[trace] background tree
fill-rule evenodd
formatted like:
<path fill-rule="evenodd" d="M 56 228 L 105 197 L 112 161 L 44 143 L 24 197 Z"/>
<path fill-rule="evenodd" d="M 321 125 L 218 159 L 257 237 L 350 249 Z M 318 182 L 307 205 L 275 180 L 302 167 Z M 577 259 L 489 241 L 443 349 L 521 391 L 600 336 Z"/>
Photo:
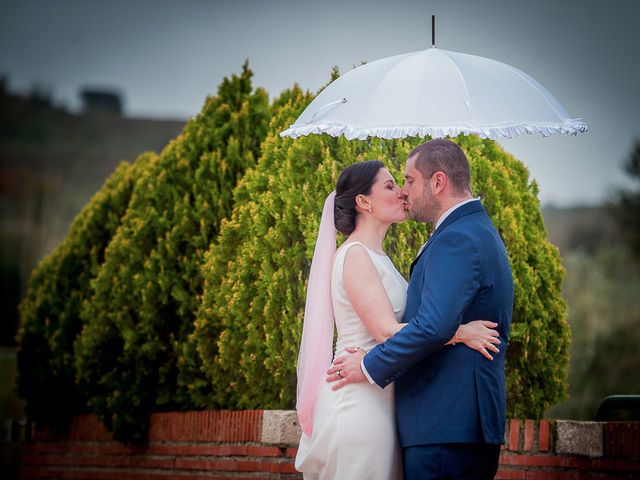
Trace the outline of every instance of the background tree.
<path fill-rule="evenodd" d="M 78 304 L 81 334 L 71 332 L 64 341 L 74 346 L 76 381 L 89 408 L 99 415 L 118 440 L 144 440 L 149 414 L 154 411 L 199 408 L 290 408 L 294 406 L 295 364 L 300 337 L 307 277 L 324 199 L 333 188 L 339 172 L 348 165 L 364 159 L 380 158 L 396 178 L 401 179 L 407 154 L 424 139 L 348 141 L 323 135 L 290 140 L 278 136 L 313 98 L 296 87 L 286 91 L 270 105 L 264 91 L 251 89 L 251 73 L 246 64 L 241 75 L 224 80 L 216 96 L 208 99 L 202 112 L 188 123 L 181 135 L 156 156 L 143 156 L 134 163 L 130 195 L 112 229 L 104 235 L 103 255 L 88 282 L 89 290 Z M 539 207 L 537 187 L 523 165 L 490 140 L 462 136 L 455 139 L 467 153 L 472 167 L 472 184 L 503 237 L 511 262 L 516 290 L 512 334 L 506 360 L 510 416 L 539 418 L 549 405 L 565 395 L 569 331 L 560 290 L 563 273 L 557 249 L 548 242 Z M 424 225 L 406 222 L 392 227 L 384 246 L 401 272 L 407 277 L 410 263 L 429 232 Z M 69 282 L 67 271 L 54 270 L 58 282 Z M 50 344 L 53 338 L 48 330 L 42 336 Z"/>
<path fill-rule="evenodd" d="M 570 319 L 574 339 L 571 346 L 570 379 L 570 400 L 551 409 L 549 414 L 561 418 L 594 419 L 600 402 L 608 395 L 621 394 L 640 394 L 640 379 L 636 373 L 640 358 L 637 347 L 640 337 L 640 314 L 637 305 L 640 294 L 640 273 L 628 249 L 621 245 L 607 243 L 600 245 L 595 254 L 577 250 L 568 252 L 565 260 L 567 275 L 564 290 L 570 306 Z"/>
<path fill-rule="evenodd" d="M 80 309 L 83 302 L 91 295 L 90 284 L 104 260 L 105 250 L 113 234 L 119 226 L 129 201 L 135 180 L 148 163 L 153 160 L 154 154 L 149 153 L 141 155 L 134 166 L 123 162 L 107 180 L 101 189 L 83 209 L 71 225 L 68 236 L 54 251 L 42 260 L 32 273 L 26 295 L 20 306 L 21 323 L 17 341 L 19 348 L 17 359 L 19 373 L 17 387 L 19 395 L 26 400 L 26 414 L 40 426 L 51 425 L 62 428 L 73 415 L 86 409 L 86 405 L 75 384 L 75 371 L 73 357 L 73 343 L 82 328 Z"/>
<path fill-rule="evenodd" d="M 346 166 L 358 160 L 377 158 L 382 159 L 397 179 L 401 177 L 407 153 L 423 139 L 353 141 L 313 135 L 294 140 L 281 138 L 276 134 L 291 123 L 310 98 L 300 94 L 273 116 L 272 132 L 265 141 L 258 166 L 244 177 L 235 190 L 237 202 L 232 216 L 223 226 L 203 265 L 205 288 L 191 341 L 195 343 L 208 381 L 217 387 L 210 397 L 199 396 L 198 406 L 214 408 L 291 408 L 294 403 L 295 365 L 303 315 L 305 286 L 324 198 L 334 187 L 338 173 Z M 509 413 L 514 416 L 540 417 L 549 405 L 565 395 L 567 356 L 569 337 L 565 305 L 560 292 L 563 273 L 557 249 L 548 243 L 537 199 L 537 185 L 530 183 L 526 168 L 491 141 L 471 136 L 456 139 L 466 152 L 471 162 L 474 189 L 483 197 L 484 204 L 506 242 L 515 278 L 516 298 L 512 336 L 508 352 Z M 407 222 L 394 227 L 387 237 L 386 249 L 405 276 L 416 251 L 426 238 L 425 227 Z"/>
<path fill-rule="evenodd" d="M 254 165 L 266 128 L 269 111 L 268 97 L 264 89 L 252 90 L 251 73 L 246 63 L 241 74 L 224 80 L 216 96 L 208 98 L 201 113 L 189 122 L 180 136 L 166 147 L 138 178 L 126 213 L 106 252 L 105 260 L 92 284 L 93 296 L 84 304 L 81 316 L 87 324 L 76 343 L 77 378 L 93 409 L 120 440 L 143 440 L 147 432 L 148 416 L 152 411 L 191 408 L 187 389 L 178 380 L 177 356 L 182 343 L 191 330 L 202 285 L 200 266 L 205 252 L 217 234 L 221 222 L 231 211 L 233 187 L 245 170 Z"/>
<path fill-rule="evenodd" d="M 637 140 L 634 146 L 630 156 L 625 164 L 624 168 L 633 186 L 620 192 L 619 197 L 614 207 L 614 213 L 617 218 L 620 228 L 631 251 L 636 258 L 640 261 L 640 156 L 640 140 Z"/>
<path fill-rule="evenodd" d="M 554 417 L 593 420 L 603 399 L 610 395 L 621 394 L 640 394 L 640 379 L 635 372 L 640 362 L 637 346 L 640 342 L 640 310 L 637 305 L 640 294 L 640 232 L 638 221 L 638 208 L 640 204 L 640 142 L 636 142 L 625 165 L 632 186 L 618 194 L 608 206 L 576 209 L 564 212 L 564 219 L 554 217 L 551 211 L 546 217 L 552 231 L 565 230 L 565 235 L 555 239 L 561 249 L 567 272 L 563 291 L 569 305 L 569 319 L 573 334 L 569 375 L 569 400 L 553 407 L 547 414 Z"/>

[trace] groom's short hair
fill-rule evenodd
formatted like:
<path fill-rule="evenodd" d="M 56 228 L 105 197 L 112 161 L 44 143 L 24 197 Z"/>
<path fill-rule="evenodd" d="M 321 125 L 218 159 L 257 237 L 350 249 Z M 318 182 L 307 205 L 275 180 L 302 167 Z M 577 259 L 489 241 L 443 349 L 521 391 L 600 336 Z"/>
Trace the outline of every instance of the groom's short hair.
<path fill-rule="evenodd" d="M 470 169 L 468 160 L 462 149 L 455 143 L 449 140 L 443 139 L 435 139 L 424 143 L 416 147 L 410 152 L 409 157 L 410 158 L 415 156 L 415 166 L 421 173 L 426 182 L 437 172 L 441 171 L 446 174 L 452 185 L 452 190 L 455 195 L 461 195 L 465 193 L 471 193 L 470 178 Z"/>

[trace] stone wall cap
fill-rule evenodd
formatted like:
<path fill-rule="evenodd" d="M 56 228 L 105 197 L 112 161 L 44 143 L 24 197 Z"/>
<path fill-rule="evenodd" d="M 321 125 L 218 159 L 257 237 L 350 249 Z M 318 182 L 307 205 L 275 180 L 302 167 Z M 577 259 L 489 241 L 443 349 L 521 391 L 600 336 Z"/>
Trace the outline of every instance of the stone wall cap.
<path fill-rule="evenodd" d="M 591 457 L 603 457 L 604 422 L 584 421 L 556 420 L 556 453 L 561 454 L 566 454 L 581 455 Z"/>
<path fill-rule="evenodd" d="M 261 441 L 266 444 L 280 446 L 297 446 L 302 432 L 299 423 L 298 417 L 296 411 L 286 410 L 263 410 L 262 435 Z"/>

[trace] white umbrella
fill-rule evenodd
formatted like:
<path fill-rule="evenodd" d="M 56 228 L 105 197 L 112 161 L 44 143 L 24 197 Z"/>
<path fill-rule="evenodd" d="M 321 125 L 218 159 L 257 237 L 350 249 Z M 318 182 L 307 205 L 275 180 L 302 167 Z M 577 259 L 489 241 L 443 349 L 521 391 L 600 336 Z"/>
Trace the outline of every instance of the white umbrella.
<path fill-rule="evenodd" d="M 587 126 L 580 118 L 570 118 L 564 108 L 541 84 L 525 73 L 509 65 L 487 58 L 444 50 L 433 47 L 426 50 L 389 57 L 362 65 L 341 76 L 325 88 L 309 105 L 290 128 L 279 134 L 294 138 L 305 135 L 326 133 L 333 136 L 343 135 L 348 139 L 365 139 L 369 136 L 391 139 L 411 136 L 452 137 L 462 134 L 475 134 L 483 138 L 513 137 L 525 133 L 539 133 L 546 136 L 556 133 L 574 134 L 587 131 Z"/>

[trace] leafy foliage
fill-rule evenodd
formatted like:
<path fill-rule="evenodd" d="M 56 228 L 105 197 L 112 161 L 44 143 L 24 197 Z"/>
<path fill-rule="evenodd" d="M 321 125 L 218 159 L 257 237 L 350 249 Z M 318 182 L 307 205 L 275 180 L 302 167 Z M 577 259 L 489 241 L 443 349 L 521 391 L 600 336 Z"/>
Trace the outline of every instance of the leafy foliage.
<path fill-rule="evenodd" d="M 190 331 L 202 282 L 199 267 L 203 254 L 217 233 L 221 220 L 231 211 L 233 187 L 246 168 L 253 165 L 265 131 L 269 100 L 263 90 L 251 91 L 251 72 L 245 64 L 242 74 L 223 81 L 216 96 L 208 99 L 202 112 L 187 124 L 182 134 L 139 174 L 126 214 L 106 251 L 105 260 L 92 284 L 93 295 L 83 306 L 81 316 L 86 324 L 75 345 L 77 380 L 92 409 L 98 413 L 118 439 L 139 441 L 146 435 L 148 415 L 151 411 L 190 407 L 189 396 L 178 380 L 177 352 Z"/>
<path fill-rule="evenodd" d="M 628 189 L 621 191 L 607 209 L 584 209 L 590 215 L 582 215 L 572 212 L 571 217 L 581 219 L 572 228 L 572 236 L 576 240 L 562 247 L 567 273 L 564 285 L 564 293 L 569 305 L 569 320 L 573 333 L 573 340 L 570 351 L 569 382 L 569 400 L 553 407 L 547 414 L 561 418 L 594 419 L 599 405 L 606 396 L 618 394 L 640 394 L 640 381 L 636 371 L 640 362 L 640 356 L 637 346 L 640 342 L 640 311 L 637 306 L 640 295 L 640 227 L 638 212 L 640 205 L 640 142 L 636 142 L 624 167 L 632 183 Z"/>
<path fill-rule="evenodd" d="M 75 372 L 73 356 L 73 343 L 82 328 L 80 313 L 82 303 L 91 295 L 90 282 L 96 275 L 104 259 L 105 249 L 120 223 L 128 204 L 136 177 L 154 157 L 152 153 L 142 155 L 133 167 L 124 161 L 107 180 L 101 189 L 83 209 L 71 225 L 68 236 L 53 252 L 43 259 L 31 275 L 28 291 L 20 306 L 21 323 L 18 338 L 19 351 L 17 358 L 19 373 L 17 385 L 19 395 L 27 400 L 26 413 L 41 426 L 48 425 L 62 428 L 74 413 L 85 410 L 85 403 L 75 384 Z"/>
<path fill-rule="evenodd" d="M 344 167 L 356 161 L 374 158 L 382 159 L 395 177 L 400 178 L 408 152 L 422 140 L 391 141 L 375 140 L 349 142 L 324 136 L 311 136 L 295 140 L 281 139 L 275 134 L 292 121 L 309 99 L 301 95 L 275 115 L 257 167 L 246 175 L 236 189 L 237 205 L 208 254 L 203 269 L 205 288 L 192 339 L 202 360 L 204 373 L 217 388 L 209 398 L 201 397 L 198 403 L 200 407 L 251 408 L 290 408 L 294 405 L 295 360 L 300 339 L 306 281 L 324 197 L 333 189 L 337 175 Z M 563 272 L 557 249 L 548 243 L 539 208 L 536 183 L 530 183 L 526 168 L 492 141 L 460 136 L 457 141 L 468 154 L 473 172 L 473 184 L 506 242 L 516 282 L 516 298 L 512 339 L 508 354 L 509 414 L 516 416 L 540 417 L 549 405 L 565 395 L 567 352 L 569 337 L 565 304 L 560 295 Z M 406 275 L 415 253 L 426 237 L 425 226 L 406 223 L 394 227 L 387 236 L 386 248 L 400 270 Z"/>
<path fill-rule="evenodd" d="M 235 192 L 237 205 L 229 221 L 224 223 L 219 237 L 208 253 L 203 269 L 205 288 L 192 339 L 201 357 L 208 380 L 217 387 L 210 398 L 200 398 L 199 406 L 237 408 L 291 407 L 294 388 L 294 370 L 304 304 L 305 284 L 324 198 L 333 187 L 338 173 L 343 167 L 356 160 L 378 156 L 389 157 L 393 144 L 376 141 L 354 142 L 322 136 L 311 136 L 295 140 L 279 138 L 278 132 L 291 122 L 311 98 L 297 89 L 284 94 L 292 97 L 290 102 L 275 113 L 259 165 L 242 179 Z M 421 237 L 411 235 L 408 228 L 400 226 L 392 237 L 396 243 L 403 240 L 417 247 Z M 402 143 L 405 155 L 412 143 Z M 398 175 L 399 161 L 391 169 Z M 408 269 L 407 258 L 401 260 Z"/>
<path fill-rule="evenodd" d="M 537 183 L 529 181 L 528 171 L 523 164 L 505 152 L 494 142 L 470 136 L 457 138 L 470 160 L 472 175 L 472 184 L 505 242 L 514 278 L 515 298 L 511 335 L 507 351 L 506 375 L 508 399 L 508 416 L 516 418 L 540 418 L 549 406 L 566 397 L 566 385 L 570 331 L 567 319 L 566 304 L 561 294 L 562 282 L 564 273 L 558 249 L 548 242 L 539 204 Z"/>
<path fill-rule="evenodd" d="M 84 262 L 71 269 L 57 265 L 68 255 L 56 254 L 35 271 L 23 308 L 21 376 L 33 378 L 23 386 L 23 394 L 35 406 L 41 392 L 34 385 L 61 385 L 77 397 L 67 405 L 70 414 L 86 406 L 98 414 L 119 440 L 140 441 L 146 436 L 148 414 L 154 411 L 197 408 L 291 408 L 294 403 L 296 358 L 300 338 L 307 278 L 322 206 L 340 171 L 352 162 L 380 158 L 399 181 L 409 151 L 425 139 L 348 141 L 322 135 L 290 140 L 277 135 L 292 122 L 313 97 L 296 87 L 286 91 L 270 105 L 265 92 L 251 88 L 251 73 L 246 64 L 241 75 L 224 80 L 216 96 L 207 99 L 203 111 L 189 122 L 181 135 L 158 155 L 144 154 L 132 166 L 120 168 L 86 210 L 94 213 L 90 222 L 77 218 L 87 231 L 81 235 L 72 232 L 59 249 L 81 249 Z M 565 305 L 559 293 L 563 274 L 557 249 L 548 243 L 538 203 L 536 183 L 530 181 L 525 167 L 491 141 L 471 136 L 455 138 L 470 158 L 474 187 L 505 240 L 515 278 L 516 302 L 507 365 L 510 416 L 539 417 L 551 403 L 565 396 L 568 331 Z M 426 226 L 407 222 L 391 227 L 384 246 L 401 272 L 407 277 L 411 260 L 429 232 Z M 54 418 L 61 410 L 39 406 L 43 418 Z M 42 380 L 57 375 L 64 366 L 64 381 Z M 36 352 L 31 364 L 25 353 Z"/>
<path fill-rule="evenodd" d="M 633 182 L 634 186 L 620 192 L 618 200 L 613 209 L 614 214 L 620 224 L 620 228 L 624 235 L 626 241 L 637 260 L 640 260 L 640 215 L 637 214 L 640 210 L 640 139 L 635 144 L 632 152 L 625 164 L 625 170 L 630 180 Z"/>
<path fill-rule="evenodd" d="M 547 414 L 555 417 L 593 420 L 601 401 L 608 395 L 621 394 L 640 394 L 640 379 L 636 373 L 640 360 L 640 352 L 637 348 L 640 337 L 640 315 L 637 304 L 640 293 L 640 272 L 628 248 L 610 243 L 602 243 L 596 252 L 591 253 L 576 249 L 565 254 L 567 273 L 564 286 L 564 292 L 570 307 L 569 319 L 573 334 L 569 378 L 569 400 L 553 407 Z"/>

